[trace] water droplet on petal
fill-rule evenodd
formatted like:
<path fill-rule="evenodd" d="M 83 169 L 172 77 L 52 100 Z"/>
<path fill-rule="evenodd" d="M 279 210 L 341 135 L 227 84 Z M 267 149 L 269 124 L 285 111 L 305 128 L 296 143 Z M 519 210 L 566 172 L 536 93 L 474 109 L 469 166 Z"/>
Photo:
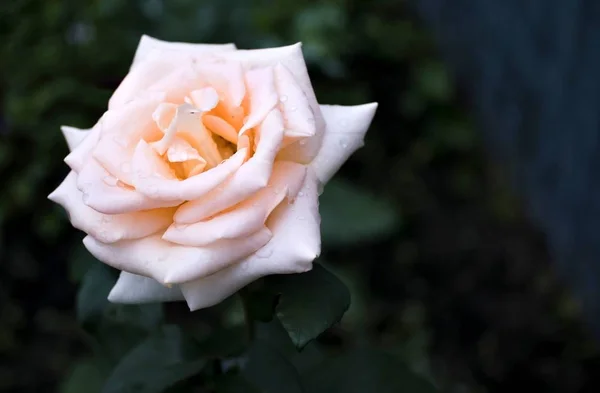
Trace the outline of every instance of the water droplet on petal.
<path fill-rule="evenodd" d="M 294 112 L 297 111 L 297 107 L 296 106 L 292 106 L 290 109 L 290 112 Z"/>
<path fill-rule="evenodd" d="M 127 147 L 128 145 L 128 141 L 123 136 L 117 135 L 113 137 L 113 141 L 117 144 L 122 147 Z"/>
<path fill-rule="evenodd" d="M 82 202 L 83 200 L 84 204 L 87 204 L 89 201 L 90 197 L 89 193 L 85 193 L 85 191 L 82 196 Z"/>
<path fill-rule="evenodd" d="M 288 101 L 288 97 L 286 95 L 282 95 L 280 98 L 280 100 L 282 103 L 286 103 L 284 102 Z"/>
<path fill-rule="evenodd" d="M 345 140 L 343 139 L 339 141 L 339 145 L 344 149 L 346 149 L 348 146 L 348 142 Z"/>
<path fill-rule="evenodd" d="M 102 215 L 101 219 L 101 223 L 110 223 L 112 220 L 113 219 L 112 216 L 108 215 Z"/>
<path fill-rule="evenodd" d="M 325 185 L 323 184 L 325 183 L 319 182 L 318 181 L 317 187 L 317 191 L 319 196 L 323 193 Z"/>
<path fill-rule="evenodd" d="M 190 225 L 186 224 L 174 224 L 174 229 L 178 231 L 182 231 L 186 229 Z"/>
<path fill-rule="evenodd" d="M 305 145 L 307 143 L 306 139 L 301 139 L 303 140 L 300 140 L 299 144 L 301 145 Z"/>
<path fill-rule="evenodd" d="M 298 194 L 299 197 L 303 197 L 304 195 L 304 194 L 301 190 Z"/>
<path fill-rule="evenodd" d="M 105 176 L 103 179 L 104 183 L 108 185 L 109 186 L 113 187 L 117 186 L 118 182 L 118 180 L 116 177 L 112 176 Z"/>
<path fill-rule="evenodd" d="M 260 258 L 269 258 L 273 253 L 273 249 L 274 248 L 265 246 L 266 247 L 264 247 L 260 249 L 256 252 L 256 256 Z"/>

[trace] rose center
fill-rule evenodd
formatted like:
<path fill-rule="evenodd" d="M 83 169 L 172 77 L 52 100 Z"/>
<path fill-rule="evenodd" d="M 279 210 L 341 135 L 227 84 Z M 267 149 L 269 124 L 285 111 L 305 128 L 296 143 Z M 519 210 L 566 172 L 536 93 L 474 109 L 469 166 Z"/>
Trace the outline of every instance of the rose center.
<path fill-rule="evenodd" d="M 176 178 L 183 179 L 194 176 L 214 167 L 231 156 L 240 148 L 248 144 L 248 138 L 238 138 L 238 131 L 243 123 L 244 107 L 228 107 L 226 102 L 220 100 L 216 91 L 210 87 L 191 92 L 183 104 L 163 103 L 158 106 L 153 114 L 153 118 L 159 128 L 163 133 L 163 138 L 150 144 L 154 149 L 169 165 Z"/>

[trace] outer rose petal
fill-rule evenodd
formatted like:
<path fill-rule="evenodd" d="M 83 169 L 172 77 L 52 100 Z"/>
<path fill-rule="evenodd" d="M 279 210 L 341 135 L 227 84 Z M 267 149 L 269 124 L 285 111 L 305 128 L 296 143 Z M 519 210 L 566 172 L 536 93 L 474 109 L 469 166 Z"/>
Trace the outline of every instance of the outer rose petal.
<path fill-rule="evenodd" d="M 150 198 L 133 189 L 123 187 L 119 186 L 117 178 L 111 175 L 92 157 L 79 173 L 77 179 L 77 187 L 86 197 L 84 204 L 99 212 L 106 214 L 119 214 L 165 207 L 177 206 L 179 201 L 161 201 Z"/>
<path fill-rule="evenodd" d="M 77 174 L 72 171 L 55 191 L 48 198 L 61 205 L 68 211 L 72 225 L 105 243 L 110 243 L 125 239 L 136 239 L 151 235 L 169 226 L 172 221 L 173 209 L 157 209 L 148 211 L 114 215 L 106 215 L 98 212 L 84 204 L 85 195 L 76 188 Z"/>
<path fill-rule="evenodd" d="M 273 234 L 271 241 L 261 249 L 249 257 L 238 263 L 209 276 L 181 285 L 181 289 L 191 310 L 195 310 L 215 305 L 249 283 L 267 275 L 276 274 L 301 273 L 311 269 L 313 260 L 320 254 L 320 218 L 318 210 L 318 180 L 315 174 L 309 169 L 303 186 L 294 204 L 281 204 L 272 214 L 267 224 Z"/>
<path fill-rule="evenodd" d="M 203 56 L 226 51 L 232 51 L 236 49 L 234 44 L 197 44 L 162 41 L 143 34 L 139 44 L 130 71 L 121 84 L 115 91 L 109 101 L 109 110 L 122 105 L 140 93 L 152 87 L 160 89 L 160 81 L 169 78 L 181 79 L 181 75 L 175 75 L 180 71 L 176 69 L 186 62 L 190 62 L 191 67 L 191 60 Z"/>
<path fill-rule="evenodd" d="M 88 160 L 100 137 L 103 119 L 102 117 L 91 130 L 86 138 L 81 141 L 76 147 L 72 149 L 71 153 L 65 157 L 64 161 L 73 171 L 78 172 L 82 169 L 86 161 Z"/>
<path fill-rule="evenodd" d="M 241 239 L 220 241 L 204 247 L 187 247 L 178 245 L 162 240 L 160 234 L 136 240 L 107 244 L 101 242 L 90 236 L 84 238 L 84 245 L 96 258 L 117 269 L 152 278 L 163 284 L 176 284 L 195 280 L 212 274 L 234 263 L 264 246 L 272 238 L 269 230 L 264 228 L 251 235 Z"/>
<path fill-rule="evenodd" d="M 136 51 L 132 65 L 132 67 L 139 63 L 146 57 L 153 52 L 159 52 L 163 57 L 167 57 L 173 53 L 184 53 L 195 56 L 227 51 L 235 51 L 236 47 L 234 43 L 222 44 L 199 44 L 163 41 L 146 35 L 142 35 Z"/>
<path fill-rule="evenodd" d="M 337 106 L 321 105 L 321 110 L 325 119 L 327 127 L 320 151 L 313 161 L 310 165 L 313 169 L 322 183 L 326 183 L 338 170 L 345 161 L 359 148 L 363 146 L 363 139 L 369 127 L 375 113 L 378 103 L 371 103 L 357 106 Z"/>
<path fill-rule="evenodd" d="M 183 294 L 178 286 L 167 287 L 160 284 L 154 279 L 122 271 L 117 282 L 109 293 L 108 300 L 113 303 L 136 304 L 158 302 L 166 302 L 184 300 Z"/>
<path fill-rule="evenodd" d="M 61 126 L 61 130 L 66 141 L 70 151 L 74 150 L 87 136 L 91 133 L 92 129 L 79 129 L 74 127 L 66 126 Z"/>

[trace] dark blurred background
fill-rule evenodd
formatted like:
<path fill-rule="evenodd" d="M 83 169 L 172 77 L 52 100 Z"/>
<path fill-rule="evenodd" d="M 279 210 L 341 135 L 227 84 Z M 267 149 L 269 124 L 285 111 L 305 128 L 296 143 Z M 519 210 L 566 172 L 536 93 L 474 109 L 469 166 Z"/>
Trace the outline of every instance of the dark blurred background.
<path fill-rule="evenodd" d="M 456 2 L 456 12 L 435 6 L 436 1 L 423 1 L 418 7 L 401 0 L 250 1 L 242 0 L 147 0 L 61 1 L 9 0 L 0 5 L 0 321 L 0 392 L 78 392 L 70 382 L 82 359 L 88 359 L 93 335 L 82 322 L 78 291 L 93 260 L 81 246 L 82 234 L 72 229 L 64 212 L 45 198 L 68 172 L 62 160 L 68 151 L 58 126 L 91 127 L 104 111 L 111 93 L 127 72 L 141 33 L 172 41 L 233 42 L 240 48 L 276 46 L 301 41 L 318 99 L 323 104 L 359 104 L 378 100 L 380 107 L 364 147 L 353 156 L 322 196 L 324 250 L 321 261 L 339 274 L 351 288 L 354 302 L 341 325 L 322 339 L 350 343 L 367 338 L 400 354 L 414 369 L 433 378 L 447 392 L 505 392 L 518 388 L 532 392 L 597 392 L 600 387 L 600 353 L 592 335 L 589 314 L 583 311 L 574 279 L 565 278 L 565 266 L 581 267 L 576 260 L 565 261 L 551 229 L 561 221 L 541 220 L 535 202 L 518 185 L 530 179 L 515 178 L 515 164 L 492 145 L 512 142 L 501 136 L 522 128 L 543 132 L 545 125 L 531 122 L 513 127 L 500 107 L 518 96 L 505 93 L 502 101 L 486 101 L 482 86 L 495 75 L 484 72 L 495 55 L 517 59 L 509 64 L 517 80 L 529 80 L 521 68 L 542 65 L 519 63 L 528 52 L 490 50 L 478 64 L 470 54 L 483 52 L 485 42 L 457 45 L 478 34 L 494 35 L 491 29 L 460 27 L 477 19 L 480 27 L 498 23 L 532 30 L 543 25 L 507 17 L 518 12 L 515 1 L 495 4 L 513 4 L 505 19 L 485 19 L 492 8 L 468 6 L 476 2 Z M 544 88 L 518 104 L 520 112 L 539 113 Z M 92 288 L 88 290 L 103 301 L 105 294 Z M 494 37 L 510 47 L 510 38 Z M 543 137 L 529 138 L 534 147 Z M 511 39 L 521 42 L 518 30 Z M 506 78 L 504 88 L 515 86 Z"/>

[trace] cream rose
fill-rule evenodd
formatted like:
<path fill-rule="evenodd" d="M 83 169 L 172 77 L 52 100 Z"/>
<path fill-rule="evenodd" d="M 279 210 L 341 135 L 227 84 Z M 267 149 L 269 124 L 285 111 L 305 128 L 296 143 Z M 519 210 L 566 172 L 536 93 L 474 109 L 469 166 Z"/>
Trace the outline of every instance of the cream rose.
<path fill-rule="evenodd" d="M 84 244 L 94 257 L 123 272 L 108 297 L 111 302 L 126 303 L 185 300 L 192 310 L 214 305 L 252 281 L 266 275 L 306 272 L 320 252 L 320 218 L 318 210 L 318 188 L 327 182 L 349 156 L 360 147 L 378 105 L 342 106 L 319 105 L 313 91 L 299 44 L 278 48 L 254 50 L 237 50 L 234 45 L 213 45 L 164 42 L 144 35 L 140 42 L 130 71 L 109 101 L 108 109 L 93 128 L 85 131 L 66 126 L 61 128 L 71 151 L 65 159 L 72 171 L 49 197 L 68 211 L 72 225 L 86 233 Z"/>

